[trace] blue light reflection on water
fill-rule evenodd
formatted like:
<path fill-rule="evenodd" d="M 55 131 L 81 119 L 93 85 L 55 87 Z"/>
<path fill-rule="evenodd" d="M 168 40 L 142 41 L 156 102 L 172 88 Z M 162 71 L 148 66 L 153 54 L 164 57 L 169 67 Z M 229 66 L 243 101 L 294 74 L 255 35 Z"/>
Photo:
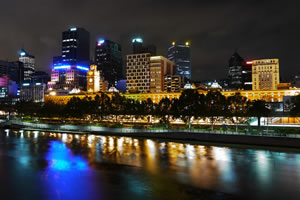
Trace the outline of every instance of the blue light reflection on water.
<path fill-rule="evenodd" d="M 78 199 L 95 199 L 96 196 L 101 196 L 99 189 L 94 187 L 93 182 L 88 178 L 95 172 L 90 169 L 86 160 L 80 156 L 74 155 L 70 149 L 63 143 L 59 141 L 50 141 L 49 146 L 50 144 L 49 150 L 46 156 L 46 159 L 48 163 L 48 167 L 42 176 L 42 178 L 47 185 L 45 185 L 46 190 L 48 199 L 70 199 L 74 200 Z"/>
<path fill-rule="evenodd" d="M 51 170 L 61 170 L 65 171 L 74 170 L 86 170 L 88 169 L 88 165 L 86 161 L 82 158 L 78 156 L 73 156 L 71 152 L 67 147 L 66 145 L 61 142 L 57 141 L 53 141 L 50 143 L 50 147 L 49 152 L 47 156 L 48 163 Z"/>

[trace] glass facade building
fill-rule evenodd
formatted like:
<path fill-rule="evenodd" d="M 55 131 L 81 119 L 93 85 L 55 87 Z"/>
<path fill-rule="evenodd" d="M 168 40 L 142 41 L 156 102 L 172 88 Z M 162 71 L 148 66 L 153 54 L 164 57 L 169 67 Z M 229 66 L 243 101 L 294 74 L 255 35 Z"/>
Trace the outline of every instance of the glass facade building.
<path fill-rule="evenodd" d="M 115 86 L 117 82 L 123 78 L 122 58 L 121 49 L 121 45 L 112 41 L 108 40 L 104 40 L 100 39 L 96 44 L 95 51 L 95 63 L 97 66 L 97 70 L 100 70 L 105 80 L 109 82 L 109 86 Z"/>
<path fill-rule="evenodd" d="M 171 46 L 168 49 L 168 59 L 176 63 L 176 74 L 182 76 L 183 76 L 188 79 L 191 79 L 191 50 L 190 43 L 188 42 L 183 43 L 185 44 L 176 44 L 174 41 Z"/>

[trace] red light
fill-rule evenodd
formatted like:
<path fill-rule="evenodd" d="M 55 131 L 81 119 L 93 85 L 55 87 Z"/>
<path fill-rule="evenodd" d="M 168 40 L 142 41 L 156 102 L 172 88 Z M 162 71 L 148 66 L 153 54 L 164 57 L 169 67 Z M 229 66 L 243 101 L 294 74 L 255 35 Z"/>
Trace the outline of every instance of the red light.
<path fill-rule="evenodd" d="M 251 65 L 253 64 L 253 61 L 247 61 L 246 64 Z"/>

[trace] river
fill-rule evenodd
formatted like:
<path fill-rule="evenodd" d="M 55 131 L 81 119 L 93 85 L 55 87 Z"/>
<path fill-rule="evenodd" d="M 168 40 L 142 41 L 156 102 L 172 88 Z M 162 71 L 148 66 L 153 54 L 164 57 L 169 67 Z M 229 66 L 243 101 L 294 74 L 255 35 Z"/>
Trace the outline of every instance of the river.
<path fill-rule="evenodd" d="M 282 149 L 267 149 L 260 147 L 253 148 L 241 146 L 190 143 L 123 137 L 50 133 L 42 132 L 17 130 L 0 130 L 0 185 L 1 199 L 26 199 L 30 200 L 41 199 L 51 200 L 58 199 L 64 200 L 69 199 L 75 200 L 114 199 L 211 199 L 300 199 L 300 150 Z"/>

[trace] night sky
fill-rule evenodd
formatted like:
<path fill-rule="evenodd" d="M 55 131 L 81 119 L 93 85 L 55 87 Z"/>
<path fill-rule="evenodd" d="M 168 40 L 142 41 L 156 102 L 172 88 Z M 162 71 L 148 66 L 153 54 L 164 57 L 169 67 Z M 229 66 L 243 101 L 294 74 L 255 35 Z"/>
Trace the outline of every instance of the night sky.
<path fill-rule="evenodd" d="M 0 12 L 0 23 L 1 27 L 0 36 L 0 59 L 13 61 L 17 59 L 17 53 L 22 46 L 31 54 L 35 56 L 37 61 L 37 70 L 43 70 L 50 72 L 52 57 L 61 54 L 61 32 L 73 26 L 83 27 L 91 33 L 91 53 L 94 48 L 96 39 L 102 37 L 118 42 L 123 46 L 123 56 L 131 51 L 131 38 L 137 34 L 143 37 L 145 44 L 156 44 L 159 54 L 166 56 L 168 45 L 174 40 L 190 40 L 192 45 L 192 75 L 194 80 L 226 78 L 228 69 L 228 60 L 236 48 L 242 57 L 248 60 L 262 58 L 280 58 L 280 74 L 285 80 L 300 70 L 300 1 L 242 0 L 237 1 L 229 0 L 212 0 L 208 1 L 194 0 L 177 1 L 173 0 L 111 0 L 107 1 L 95 0 L 10 0 L 1 3 Z"/>

